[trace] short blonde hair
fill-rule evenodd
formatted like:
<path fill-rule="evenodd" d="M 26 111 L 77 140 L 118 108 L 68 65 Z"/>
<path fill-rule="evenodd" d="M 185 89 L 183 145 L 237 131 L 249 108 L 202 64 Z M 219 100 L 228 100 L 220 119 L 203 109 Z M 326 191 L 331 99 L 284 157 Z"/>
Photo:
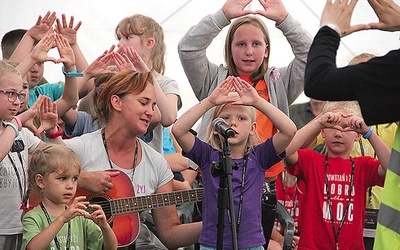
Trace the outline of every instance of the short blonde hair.
<path fill-rule="evenodd" d="M 341 109 L 347 110 L 355 115 L 359 117 L 362 117 L 362 115 L 360 107 L 358 101 L 327 101 L 322 111 L 322 113 L 330 112 L 334 110 Z"/>

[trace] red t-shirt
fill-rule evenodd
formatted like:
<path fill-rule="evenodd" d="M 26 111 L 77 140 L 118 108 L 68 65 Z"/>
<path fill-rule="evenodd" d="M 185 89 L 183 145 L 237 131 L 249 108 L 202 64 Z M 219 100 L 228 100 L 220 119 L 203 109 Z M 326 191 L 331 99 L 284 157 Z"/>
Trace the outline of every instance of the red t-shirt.
<path fill-rule="evenodd" d="M 287 169 L 289 173 L 305 181 L 305 195 L 301 213 L 304 219 L 301 230 L 301 235 L 298 249 L 335 249 L 335 240 L 332 226 L 330 218 L 330 211 L 325 185 L 325 155 L 316 152 L 310 149 L 300 149 L 298 152 L 298 162 L 294 165 L 287 165 Z M 378 185 L 382 186 L 384 180 L 378 176 L 379 161 L 367 156 L 353 158 L 355 167 L 353 191 L 351 195 L 349 208 L 344 220 L 343 226 L 338 237 L 339 249 L 364 249 L 363 238 L 364 214 L 366 203 L 366 192 L 369 186 Z M 326 171 L 328 179 L 328 185 L 330 193 L 335 230 L 337 232 L 348 203 L 350 191 L 350 181 L 352 166 L 350 159 L 336 158 L 329 157 Z"/>
<path fill-rule="evenodd" d="M 300 230 L 302 222 L 301 211 L 301 207 L 303 203 L 305 191 L 304 181 L 298 180 L 296 185 L 290 187 L 283 184 L 282 179 L 282 174 L 280 174 L 276 181 L 276 195 L 277 201 L 284 205 L 293 219 L 295 227 L 295 235 L 300 236 Z M 277 219 L 275 223 L 275 227 L 283 236 L 284 232 L 284 228 L 282 228 Z"/>

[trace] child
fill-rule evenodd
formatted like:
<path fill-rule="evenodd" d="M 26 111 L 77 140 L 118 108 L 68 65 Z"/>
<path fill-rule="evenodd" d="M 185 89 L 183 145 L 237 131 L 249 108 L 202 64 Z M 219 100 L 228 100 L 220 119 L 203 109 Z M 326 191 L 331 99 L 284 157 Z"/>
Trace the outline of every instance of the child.
<path fill-rule="evenodd" d="M 46 97 L 41 96 L 35 104 L 31 108 L 24 112 L 17 115 L 26 96 L 22 89 L 22 79 L 20 74 L 15 67 L 3 61 L 0 61 L 0 140 L 1 144 L 0 151 L 0 182 L 3 183 L 0 188 L 0 199 L 4 201 L 0 207 L 0 214 L 8 214 L 0 218 L 0 249 L 20 249 L 22 237 L 22 232 L 21 217 L 23 206 L 21 206 L 26 189 L 26 173 L 28 166 L 28 155 L 38 148 L 42 147 L 44 143 L 30 131 L 22 126 L 29 127 L 36 132 L 49 129 L 48 122 L 42 119 L 41 128 L 33 128 L 33 120 Z M 57 113 L 52 121 L 51 129 L 57 123 Z M 46 101 L 46 105 L 50 104 Z"/>
<path fill-rule="evenodd" d="M 221 117 L 235 130 L 235 136 L 228 139 L 233 163 L 237 163 L 238 170 L 233 171 L 232 181 L 235 210 L 239 212 L 236 218 L 242 218 L 238 223 L 238 249 L 248 248 L 257 249 L 264 249 L 265 240 L 261 223 L 261 199 L 263 187 L 265 170 L 285 157 L 285 149 L 295 134 L 296 128 L 293 122 L 282 112 L 267 101 L 259 96 L 256 90 L 244 80 L 236 77 L 228 77 L 206 98 L 183 114 L 173 126 L 172 131 L 177 141 L 180 145 L 185 155 L 200 166 L 203 176 L 204 189 L 203 210 L 203 224 L 202 233 L 199 241 L 202 247 L 208 249 L 215 249 L 217 242 L 217 208 L 218 178 L 212 177 L 210 168 L 213 161 L 218 162 L 222 149 L 222 139 L 216 131 L 209 129 L 208 144 L 195 137 L 189 130 L 204 113 L 217 105 L 212 118 Z M 273 137 L 258 145 L 257 125 L 255 121 L 256 114 L 255 107 L 270 119 L 279 130 Z M 224 235 L 224 249 L 232 249 L 232 235 L 227 216 L 225 216 Z M 232 89 L 240 96 L 240 100 L 230 97 Z"/>
<path fill-rule="evenodd" d="M 227 0 L 223 7 L 215 13 L 205 17 L 196 25 L 191 28 L 179 42 L 178 51 L 185 73 L 198 100 L 204 99 L 228 76 L 238 76 L 245 80 L 257 90 L 260 96 L 288 115 L 289 111 L 289 106 L 300 94 L 304 87 L 304 72 L 309 48 L 312 40 L 309 34 L 287 11 L 281 0 L 259 0 L 263 10 L 252 11 L 246 8 L 253 1 L 249 0 Z M 285 67 L 278 68 L 270 66 L 269 59 L 271 48 L 271 42 L 267 27 L 261 18 L 247 14 L 257 14 L 275 22 L 275 27 L 281 30 L 292 48 L 294 59 Z M 263 223 L 265 236 L 268 241 L 274 223 L 276 202 L 275 191 L 275 180 L 278 174 L 283 171 L 283 163 L 280 162 L 266 171 L 266 190 L 270 190 L 263 198 Z M 225 65 L 215 64 L 209 61 L 206 55 L 206 50 L 216 36 L 230 24 L 226 38 L 224 51 Z M 276 131 L 274 124 L 260 112 L 257 112 L 257 131 L 262 141 L 271 137 Z M 200 139 L 205 139 L 206 128 L 210 123 L 211 112 L 207 112 L 203 118 L 198 131 Z"/>
<path fill-rule="evenodd" d="M 324 108 L 324 112 L 299 130 L 292 142 L 287 149 L 287 156 L 286 160 L 288 172 L 305 181 L 305 194 L 302 213 L 306 221 L 302 225 L 299 249 L 349 249 L 364 249 L 363 237 L 364 214 L 366 203 L 366 192 L 368 187 L 375 185 L 382 185 L 385 175 L 390 153 L 389 149 L 371 128 L 366 125 L 361 117 L 358 102 L 328 102 Z M 360 139 L 362 134 L 372 144 L 379 160 L 368 156 L 350 157 L 354 142 Z M 299 149 L 304 142 L 317 136 L 321 132 L 325 140 L 327 150 L 327 154 L 321 154 L 309 149 Z M 318 239 L 314 236 L 318 235 Z"/>
<path fill-rule="evenodd" d="M 53 24 L 57 21 L 56 27 L 54 31 L 64 40 L 67 45 L 68 49 L 60 52 L 60 57 L 69 59 L 70 58 L 76 59 L 76 64 L 71 70 L 66 66 L 63 71 L 69 73 L 70 77 L 75 72 L 74 77 L 82 75 L 80 73 L 76 73 L 81 71 L 87 67 L 87 63 L 81 51 L 77 42 L 76 35 L 81 23 L 80 21 L 73 29 L 74 16 L 72 16 L 70 21 L 68 24 L 65 15 L 62 15 L 62 22 L 57 18 L 55 12 L 47 12 L 43 18 L 39 15 L 37 22 L 25 34 L 13 53 L 10 59 L 17 62 L 21 62 L 28 55 L 30 55 L 35 44 L 43 39 L 51 33 L 53 33 Z M 65 83 L 50 84 L 50 83 L 39 85 L 44 73 L 44 62 L 48 60 L 47 54 L 41 55 L 47 57 L 33 58 L 32 63 L 28 69 L 24 69 L 24 72 L 29 72 L 29 94 L 28 106 L 32 105 L 40 95 L 45 95 L 50 97 L 53 102 L 60 98 L 64 93 L 64 95 L 70 91 L 64 89 Z M 79 82 L 79 95 L 82 97 L 87 94 L 88 90 L 87 91 L 88 86 Z"/>
<path fill-rule="evenodd" d="M 22 249 L 117 249 L 117 240 L 115 235 L 108 223 L 105 215 L 100 205 L 87 203 L 84 196 L 73 198 L 77 190 L 77 183 L 80 170 L 80 161 L 77 155 L 70 149 L 62 145 L 50 144 L 37 151 L 32 156 L 28 172 L 30 188 L 36 189 L 41 195 L 42 200 L 38 206 L 24 215 L 22 223 L 24 228 Z M 86 212 L 88 208 L 94 211 L 90 214 Z M 72 198 L 74 200 L 69 205 Z"/>

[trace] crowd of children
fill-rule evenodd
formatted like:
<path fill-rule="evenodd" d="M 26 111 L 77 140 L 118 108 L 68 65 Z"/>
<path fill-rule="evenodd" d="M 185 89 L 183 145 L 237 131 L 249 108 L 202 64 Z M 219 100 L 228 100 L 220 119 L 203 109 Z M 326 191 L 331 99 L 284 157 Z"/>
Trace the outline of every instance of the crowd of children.
<path fill-rule="evenodd" d="M 399 54 L 396 50 L 381 58 L 368 54 L 357 57 L 343 70 L 336 70 L 334 49 L 320 42 L 334 37 L 331 47 L 338 46 L 340 37 L 363 29 L 400 30 L 400 7 L 391 0 L 383 4 L 369 1 L 379 19 L 378 23 L 350 25 L 350 17 L 358 1 L 327 1 L 321 19 L 321 27 L 314 40 L 288 12 L 281 0 L 259 0 L 261 10 L 247 9 L 252 0 L 227 0 L 219 11 L 205 17 L 190 29 L 179 42 L 178 51 L 185 73 L 199 102 L 178 118 L 178 111 L 182 106 L 178 83 L 165 75 L 165 45 L 163 27 L 150 17 L 137 14 L 124 18 L 116 25 L 115 32 L 118 41 L 89 65 L 77 42 L 77 33 L 82 24 L 49 11 L 29 29 L 12 31 L 3 36 L 0 66 L 0 196 L 2 200 L 0 224 L 0 249 L 171 249 L 186 248 L 206 250 L 223 249 L 259 250 L 264 249 L 283 249 L 285 232 L 275 220 L 277 202 L 281 202 L 288 210 L 295 226 L 291 249 L 371 249 L 373 243 L 363 240 L 366 206 L 371 205 L 372 194 L 390 180 L 396 182 L 396 161 L 399 145 L 393 138 L 400 117 L 386 109 L 379 119 L 372 115 L 373 104 L 366 102 L 366 92 L 358 90 L 365 80 L 380 86 L 391 83 L 399 85 Z M 265 22 L 260 17 L 274 21 L 291 46 L 295 58 L 284 67 L 278 68 L 269 65 L 271 42 Z M 399 214 L 400 208 L 389 209 L 393 196 L 384 191 L 381 209 L 389 213 L 379 215 L 376 247 L 386 246 L 384 237 L 392 237 L 394 246 L 400 246 L 394 225 L 388 216 Z M 304 89 L 319 105 L 317 110 L 306 110 L 308 119 L 298 126 L 291 118 L 296 109 L 289 107 Z M 222 29 L 229 25 L 225 47 L 225 65 L 214 64 L 206 57 L 206 49 Z M 202 202 L 200 221 L 179 218 L 177 206 L 185 202 Z M 60 83 L 44 83 L 43 73 L 46 60 L 60 65 L 66 81 Z M 377 78 L 366 79 L 358 75 L 374 66 L 390 65 L 386 84 Z M 387 102 L 398 110 L 398 86 L 383 88 L 393 90 Z M 52 48 L 58 49 L 59 59 L 47 55 Z M 322 57 L 319 50 L 331 50 L 330 59 Z M 198 137 L 192 128 L 201 118 Z M 380 103 L 388 93 L 375 92 Z M 322 140 L 323 148 L 317 151 L 312 148 Z M 193 188 L 198 180 L 202 189 Z M 334 95 L 330 89 L 341 88 Z M 336 14 L 347 12 L 346 18 Z M 383 135 L 390 129 L 391 136 Z"/>

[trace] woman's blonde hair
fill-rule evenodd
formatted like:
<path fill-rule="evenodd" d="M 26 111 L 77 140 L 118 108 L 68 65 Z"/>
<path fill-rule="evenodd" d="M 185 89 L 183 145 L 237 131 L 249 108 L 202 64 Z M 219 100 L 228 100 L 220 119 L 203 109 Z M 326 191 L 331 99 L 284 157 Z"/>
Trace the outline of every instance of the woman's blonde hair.
<path fill-rule="evenodd" d="M 228 75 L 239 76 L 236 65 L 233 60 L 232 53 L 232 49 L 231 47 L 234 35 L 237 29 L 243 25 L 248 24 L 252 25 L 260 29 L 264 35 L 264 41 L 268 47 L 268 56 L 264 57 L 263 61 L 258 70 L 251 74 L 251 79 L 254 84 L 263 78 L 269 67 L 269 55 L 271 47 L 270 43 L 270 39 L 268 30 L 264 22 L 260 18 L 253 16 L 246 16 L 236 20 L 230 25 L 225 42 L 225 46 L 224 55 L 227 66 L 228 71 Z"/>
<path fill-rule="evenodd" d="M 207 143 L 209 144 L 215 149 L 221 152 L 223 151 L 223 146 L 218 134 L 214 134 L 213 132 L 212 123 L 210 123 L 207 129 Z M 254 147 L 256 145 L 257 145 L 260 139 L 258 134 L 256 130 L 254 134 L 255 135 L 249 135 L 247 142 L 246 147 L 244 154 L 248 154 Z M 232 104 L 226 103 L 228 104 L 223 104 L 218 106 L 214 108 L 212 116 L 212 120 L 213 120 L 218 117 L 226 106 Z M 250 117 L 250 122 L 252 123 L 256 121 L 256 110 L 254 107 L 248 106 L 244 106 L 248 109 L 248 113 Z M 238 100 L 240 99 L 240 96 L 235 92 L 231 92 L 229 96 Z"/>
<path fill-rule="evenodd" d="M 151 72 L 141 73 L 136 71 L 130 70 L 125 70 L 119 72 L 113 76 L 105 83 L 100 86 L 98 90 L 96 113 L 99 120 L 100 124 L 107 124 L 112 115 L 114 111 L 111 102 L 111 97 L 114 95 L 121 97 L 127 94 L 138 94 L 144 91 L 148 84 L 154 84 L 154 79 Z"/>
<path fill-rule="evenodd" d="M 36 175 L 40 174 L 44 177 L 46 177 L 50 174 L 57 171 L 59 173 L 66 173 L 72 169 L 78 169 L 80 174 L 80 166 L 81 162 L 77 154 L 71 149 L 63 145 L 55 144 L 47 144 L 42 148 L 37 150 L 32 154 L 29 165 L 28 172 L 29 189 L 33 189 L 39 193 L 40 193 L 41 189 L 36 183 Z"/>
<path fill-rule="evenodd" d="M 153 65 L 152 65 L 154 70 L 163 75 L 165 71 L 165 61 L 164 57 L 166 52 L 166 47 L 164 39 L 164 32 L 161 26 L 153 19 L 147 16 L 137 14 L 125 18 L 120 21 L 115 30 L 115 33 L 118 39 L 118 33 L 120 33 L 124 36 L 128 36 L 133 34 L 141 37 L 142 44 L 144 44 L 148 38 L 154 38 L 155 41 L 153 49 L 151 53 L 151 58 Z"/>

